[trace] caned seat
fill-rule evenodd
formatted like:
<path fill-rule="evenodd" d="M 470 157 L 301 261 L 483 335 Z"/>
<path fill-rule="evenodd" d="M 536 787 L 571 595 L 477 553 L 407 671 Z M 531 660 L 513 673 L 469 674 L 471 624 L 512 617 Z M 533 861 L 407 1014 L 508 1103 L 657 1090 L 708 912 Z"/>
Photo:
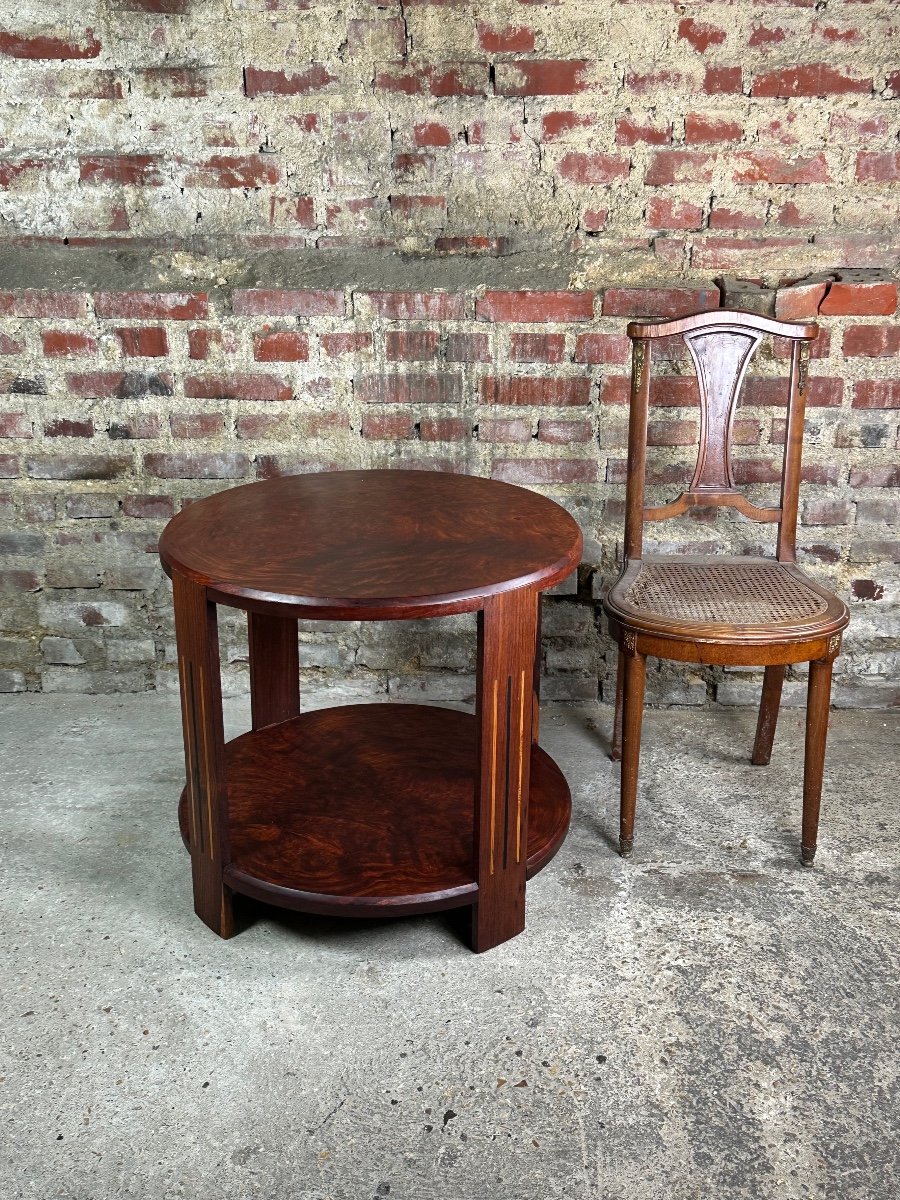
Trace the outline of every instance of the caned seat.
<path fill-rule="evenodd" d="M 832 670 L 850 614 L 842 601 L 797 567 L 795 549 L 809 344 L 819 334 L 816 325 L 794 325 L 742 312 L 720 310 L 664 322 L 632 322 L 627 331 L 633 343 L 623 572 L 603 601 L 611 633 L 619 648 L 612 758 L 622 760 L 619 852 L 626 857 L 632 852 L 646 661 L 648 655 L 695 663 L 765 667 L 765 673 L 752 763 L 769 763 L 786 665 L 809 662 L 801 851 L 802 863 L 812 865 L 816 848 Z M 758 507 L 734 486 L 731 459 L 731 433 L 735 409 L 750 361 L 765 335 L 787 339 L 792 351 L 785 395 L 787 416 L 780 502 L 777 507 Z M 700 416 L 699 448 L 693 478 L 679 497 L 663 505 L 645 506 L 644 492 L 652 349 L 655 339 L 681 337 L 695 365 Z M 730 506 L 753 521 L 777 524 L 777 549 L 773 558 L 643 555 L 644 524 L 679 516 L 696 507 Z"/>
<path fill-rule="evenodd" d="M 648 557 L 633 563 L 609 592 L 606 603 L 608 613 L 648 629 L 658 629 L 662 620 L 673 635 L 724 640 L 791 640 L 808 637 L 833 626 L 845 611 L 842 602 L 792 564 L 770 559 L 695 557 Z"/>

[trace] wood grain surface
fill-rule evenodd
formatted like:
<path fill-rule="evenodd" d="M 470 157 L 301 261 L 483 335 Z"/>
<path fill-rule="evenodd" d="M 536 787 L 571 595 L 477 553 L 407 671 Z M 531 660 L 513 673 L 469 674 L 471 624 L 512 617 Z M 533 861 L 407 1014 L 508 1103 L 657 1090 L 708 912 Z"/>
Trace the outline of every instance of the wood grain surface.
<path fill-rule="evenodd" d="M 582 538 L 576 522 L 560 505 L 527 489 L 484 478 L 430 472 L 385 470 L 336 472 L 285 477 L 226 490 L 190 505 L 169 522 L 159 543 L 164 568 L 207 586 L 211 600 L 270 613 L 294 607 L 299 615 L 341 619 L 397 619 L 475 610 L 491 595 L 527 586 L 542 590 L 565 578 L 581 560 Z"/>
<path fill-rule="evenodd" d="M 478 722 L 471 714 L 432 706 L 371 704 L 321 710 L 242 735 L 225 746 L 230 857 L 223 876 L 233 890 L 300 911 L 358 916 L 403 915 L 471 904 L 476 901 L 475 796 L 477 772 Z M 571 806 L 569 789 L 558 767 L 542 749 L 531 747 L 526 857 L 528 878 L 543 868 L 559 847 L 568 828 Z M 183 795 L 179 812 L 182 834 L 188 840 L 187 796 Z"/>

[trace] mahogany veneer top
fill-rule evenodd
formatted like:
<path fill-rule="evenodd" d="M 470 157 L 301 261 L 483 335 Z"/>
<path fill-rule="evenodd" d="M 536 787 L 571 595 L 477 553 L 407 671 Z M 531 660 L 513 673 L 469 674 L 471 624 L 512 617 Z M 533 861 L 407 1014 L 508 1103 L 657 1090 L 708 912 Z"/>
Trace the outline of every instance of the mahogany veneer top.
<path fill-rule="evenodd" d="M 416 471 L 360 470 L 284 477 L 226 490 L 190 505 L 167 524 L 160 541 L 160 555 L 167 572 L 175 571 L 207 586 L 216 599 L 243 607 L 294 606 L 317 610 L 317 615 L 369 616 L 433 615 L 477 609 L 489 595 L 528 585 L 544 590 L 567 576 L 581 560 L 582 538 L 576 522 L 559 504 L 526 489 L 480 477 Z"/>

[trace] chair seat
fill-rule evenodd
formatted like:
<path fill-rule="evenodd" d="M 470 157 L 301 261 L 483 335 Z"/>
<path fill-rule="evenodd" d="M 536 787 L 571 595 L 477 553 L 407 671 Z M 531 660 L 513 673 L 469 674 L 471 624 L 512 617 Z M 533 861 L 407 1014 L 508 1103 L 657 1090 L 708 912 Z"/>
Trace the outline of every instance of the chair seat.
<path fill-rule="evenodd" d="M 609 614 L 623 623 L 681 638 L 694 637 L 717 640 L 774 639 L 778 641 L 809 638 L 845 625 L 849 617 L 845 604 L 793 565 L 772 559 L 660 556 L 633 562 L 609 592 L 605 606 Z"/>

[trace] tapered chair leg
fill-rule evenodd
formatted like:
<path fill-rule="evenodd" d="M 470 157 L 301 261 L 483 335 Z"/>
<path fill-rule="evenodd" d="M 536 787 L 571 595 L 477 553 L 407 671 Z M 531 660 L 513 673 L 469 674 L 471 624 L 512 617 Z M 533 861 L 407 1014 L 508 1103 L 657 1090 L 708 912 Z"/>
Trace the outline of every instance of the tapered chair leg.
<path fill-rule="evenodd" d="M 756 734 L 751 761 L 753 765 L 769 765 L 777 722 L 785 672 L 785 665 L 772 665 L 765 668 L 765 673 Z"/>
<path fill-rule="evenodd" d="M 831 689 L 832 671 L 832 660 L 811 661 L 809 669 L 804 774 L 801 850 L 801 862 L 807 866 L 812 866 L 816 851 Z"/>
<path fill-rule="evenodd" d="M 625 669 L 624 665 L 625 655 L 621 649 L 618 654 L 617 665 L 614 722 L 610 755 L 610 759 L 614 762 L 621 761 L 622 743 L 622 707 Z"/>
<path fill-rule="evenodd" d="M 620 806 L 620 827 L 619 850 L 622 857 L 630 857 L 633 847 L 635 814 L 646 669 L 646 657 L 638 654 L 623 654 L 620 661 L 623 671 Z"/>

